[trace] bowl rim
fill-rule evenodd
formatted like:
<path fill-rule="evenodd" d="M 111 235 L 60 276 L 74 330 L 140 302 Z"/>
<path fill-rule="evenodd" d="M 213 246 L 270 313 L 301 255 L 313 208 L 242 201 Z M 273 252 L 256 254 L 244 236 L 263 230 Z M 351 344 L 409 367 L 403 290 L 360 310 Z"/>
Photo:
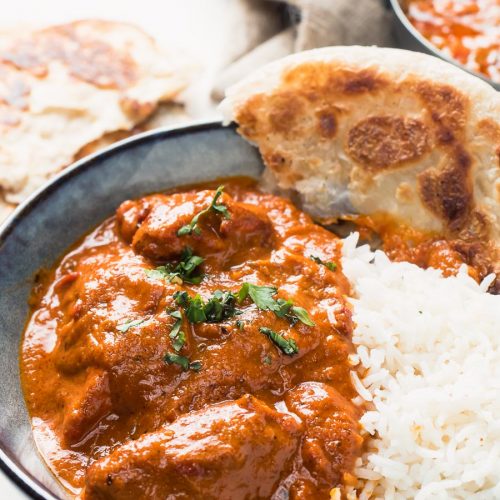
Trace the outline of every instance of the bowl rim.
<path fill-rule="evenodd" d="M 99 168 L 101 161 L 107 157 L 141 143 L 150 141 L 157 138 L 181 136 L 197 132 L 226 129 L 235 131 L 236 124 L 225 125 L 219 120 L 198 120 L 185 125 L 160 127 L 153 130 L 140 133 L 116 142 L 73 163 L 45 183 L 41 187 L 31 194 L 20 204 L 14 210 L 0 225 L 0 248 L 13 230 L 18 220 L 29 215 L 38 205 L 67 180 L 91 168 Z M 0 470 L 22 491 L 32 498 L 39 500 L 62 500 L 49 491 L 47 487 L 27 472 L 23 467 L 16 464 L 0 443 Z M 39 458 L 52 475 L 40 453 L 38 452 Z"/>
<path fill-rule="evenodd" d="M 496 90 L 500 89 L 500 82 L 496 82 L 479 72 L 469 69 L 461 63 L 443 52 L 431 42 L 410 22 L 401 5 L 401 0 L 388 0 L 392 10 L 400 22 L 409 33 L 412 36 L 430 52 L 437 57 L 444 60 L 477 77 L 488 83 Z"/>

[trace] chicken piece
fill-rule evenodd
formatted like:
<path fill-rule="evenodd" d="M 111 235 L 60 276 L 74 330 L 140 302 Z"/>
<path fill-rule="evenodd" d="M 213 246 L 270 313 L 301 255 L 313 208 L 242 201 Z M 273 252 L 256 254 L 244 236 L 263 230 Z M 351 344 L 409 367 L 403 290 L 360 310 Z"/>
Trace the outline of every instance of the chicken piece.
<path fill-rule="evenodd" d="M 87 376 L 86 381 L 79 390 L 72 394 L 68 395 L 65 407 L 65 414 L 62 427 L 63 438 L 66 443 L 70 445 L 76 443 L 92 430 L 101 419 L 110 413 L 112 406 L 109 384 L 109 377 L 107 372 L 103 372 L 99 370 L 91 370 Z"/>
<path fill-rule="evenodd" d="M 285 401 L 289 410 L 299 416 L 303 421 L 306 428 L 301 451 L 304 466 L 315 480 L 317 490 L 327 492 L 333 487 L 343 483 L 345 473 L 351 472 L 356 459 L 360 454 L 363 440 L 360 434 L 360 426 L 358 422 L 358 409 L 333 388 L 323 383 L 311 382 L 306 382 L 299 385 L 287 394 Z M 297 484 L 298 491 L 310 489 L 310 485 Z M 301 498 L 301 494 L 296 494 L 295 498 Z"/>
<path fill-rule="evenodd" d="M 135 252 L 155 261 L 166 261 L 177 258 L 186 246 L 191 247 L 197 254 L 204 255 L 221 252 L 228 258 L 240 249 L 263 246 L 267 247 L 272 243 L 273 230 L 270 222 L 264 210 L 254 206 L 237 202 L 224 192 L 217 201 L 218 205 L 224 205 L 227 209 L 227 217 L 221 212 L 210 210 L 202 213 L 198 220 L 199 235 L 196 231 L 179 236 L 178 232 L 180 228 L 191 223 L 196 215 L 209 208 L 215 196 L 215 191 L 202 191 L 195 193 L 181 193 L 170 195 L 156 195 L 136 201 L 125 201 L 117 211 L 117 227 L 126 241 L 131 241 Z"/>
<path fill-rule="evenodd" d="M 108 456 L 95 462 L 87 471 L 84 499 L 135 499 L 141 498 L 158 499 L 172 498 L 185 499 L 220 499 L 269 498 L 276 489 L 280 480 L 291 466 L 291 460 L 298 447 L 301 425 L 293 416 L 277 412 L 249 394 L 236 401 L 209 406 L 203 410 L 186 414 L 159 431 L 147 434 L 118 448 Z"/>

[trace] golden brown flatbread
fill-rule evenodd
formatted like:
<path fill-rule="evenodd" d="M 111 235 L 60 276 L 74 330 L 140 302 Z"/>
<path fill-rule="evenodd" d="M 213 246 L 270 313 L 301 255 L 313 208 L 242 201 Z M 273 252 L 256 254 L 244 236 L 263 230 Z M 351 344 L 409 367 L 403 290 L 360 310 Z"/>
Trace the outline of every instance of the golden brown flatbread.
<path fill-rule="evenodd" d="M 426 232 L 480 245 L 469 247 L 469 252 L 487 253 L 488 268 L 499 270 L 500 227 L 500 95 L 486 83 L 451 65 L 431 56 L 401 50 L 370 47 L 332 47 L 296 54 L 265 67 L 230 89 L 222 106 L 228 120 L 237 121 L 241 135 L 259 146 L 271 180 L 281 189 L 290 190 L 298 196 L 306 210 L 321 218 L 384 214 L 398 223 Z"/>
<path fill-rule="evenodd" d="M 161 50 L 149 36 L 132 25 L 99 20 L 86 20 L 10 36 L 0 37 L 0 187 L 7 201 L 16 204 L 53 174 L 72 162 L 82 148 L 106 135 L 130 130 L 153 113 L 160 102 L 172 100 L 186 85 L 185 70 L 173 59 L 173 55 Z"/>

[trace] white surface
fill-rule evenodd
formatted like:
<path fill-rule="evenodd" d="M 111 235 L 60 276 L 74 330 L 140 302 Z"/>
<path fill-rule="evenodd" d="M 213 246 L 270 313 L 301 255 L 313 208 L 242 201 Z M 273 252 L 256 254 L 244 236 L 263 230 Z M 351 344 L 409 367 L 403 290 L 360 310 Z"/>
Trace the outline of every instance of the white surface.
<path fill-rule="evenodd" d="M 227 61 L 228 47 L 234 53 L 244 41 L 243 32 L 245 28 L 244 13 L 240 3 L 234 0 L 74 0 L 16 0 L 12 2 L 5 0 L 0 0 L 0 31 L 14 27 L 19 31 L 21 25 L 43 25 L 66 22 L 72 20 L 86 18 L 102 18 L 135 23 L 152 35 L 162 44 L 185 53 L 187 61 L 192 59 L 202 71 L 203 77 L 191 91 L 193 111 L 196 116 L 207 116 L 214 113 L 208 101 L 208 93 L 211 87 L 213 75 Z M 24 500 L 28 498 L 13 483 L 0 472 L 0 500 Z"/>

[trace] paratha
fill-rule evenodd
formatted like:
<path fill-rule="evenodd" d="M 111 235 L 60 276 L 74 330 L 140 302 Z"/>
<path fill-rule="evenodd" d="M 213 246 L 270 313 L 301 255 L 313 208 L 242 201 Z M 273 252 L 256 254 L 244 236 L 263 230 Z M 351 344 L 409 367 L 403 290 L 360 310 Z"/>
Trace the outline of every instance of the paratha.
<path fill-rule="evenodd" d="M 297 54 L 268 65 L 228 90 L 222 109 L 227 119 L 237 121 L 239 134 L 258 145 L 267 168 L 267 175 L 278 188 L 291 191 L 306 210 L 321 219 L 350 218 L 355 214 L 388 220 L 394 225 L 407 227 L 434 237 L 441 237 L 452 242 L 468 262 L 480 269 L 480 278 L 493 271 L 499 274 L 500 222 L 500 95 L 486 83 L 449 64 L 430 56 L 401 50 L 370 47 L 331 47 Z"/>
<path fill-rule="evenodd" d="M 0 38 L 0 191 L 7 202 L 16 203 L 42 184 L 50 176 L 72 162 L 82 148 L 108 134 L 132 129 L 152 114 L 160 102 L 172 100 L 187 84 L 185 68 L 176 62 L 173 55 L 158 47 L 154 40 L 135 26 L 102 20 L 85 20 L 23 33 L 17 37 L 7 36 Z"/>

